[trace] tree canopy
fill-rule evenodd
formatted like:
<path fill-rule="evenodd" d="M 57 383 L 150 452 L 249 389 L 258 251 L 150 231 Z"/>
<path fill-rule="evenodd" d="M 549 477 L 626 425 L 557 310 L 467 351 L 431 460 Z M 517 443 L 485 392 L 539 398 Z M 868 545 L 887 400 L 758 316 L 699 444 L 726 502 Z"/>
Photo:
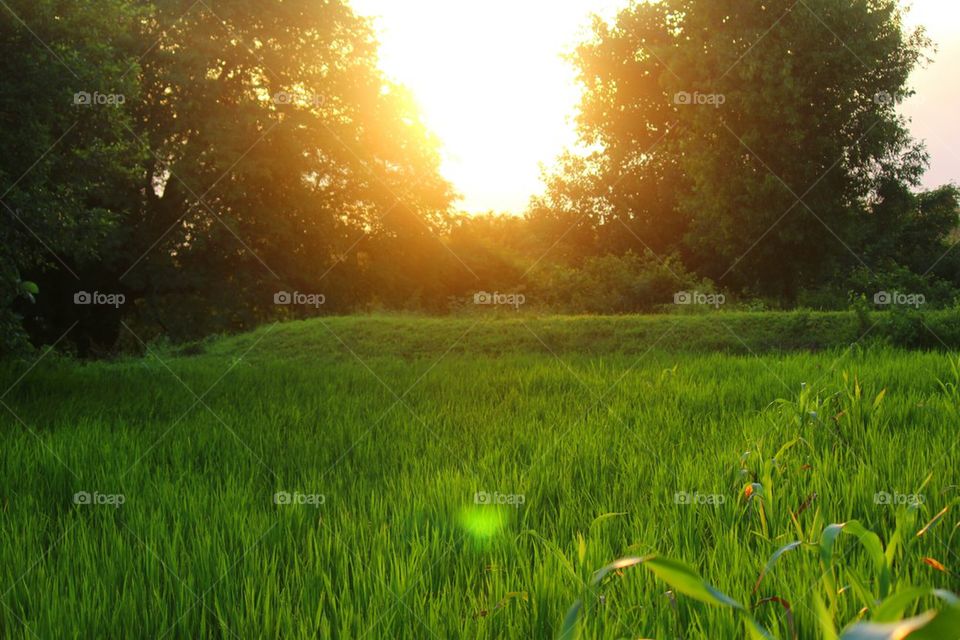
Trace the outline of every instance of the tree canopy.
<path fill-rule="evenodd" d="M 908 31 L 897 0 L 667 0 L 631 3 L 611 21 L 595 20 L 592 34 L 571 56 L 585 90 L 577 122 L 583 148 L 565 153 L 524 216 L 463 217 L 455 212 L 456 193 L 440 173 L 440 147 L 405 89 L 384 77 L 371 24 L 354 13 L 346 0 L 77 0 L 8 0 L 0 14 L 1 114 L 5 134 L 0 142 L 0 318 L 7 350 L 24 340 L 51 344 L 67 332 L 82 353 L 109 351 L 122 341 L 161 337 L 180 340 L 247 328 L 270 319 L 383 308 L 448 312 L 479 291 L 511 289 L 553 310 L 600 312 L 654 311 L 671 301 L 671 291 L 694 285 L 782 306 L 843 306 L 851 295 L 894 281 L 937 293 L 938 304 L 952 304 L 960 286 L 960 252 L 951 251 L 957 232 L 958 189 L 951 185 L 924 193 L 919 183 L 929 160 L 896 107 L 911 94 L 908 77 L 932 51 L 923 31 Z M 118 304 L 90 305 L 75 297 L 85 292 L 108 292 Z M 310 295 L 315 304 L 284 304 L 286 293 Z"/>
<path fill-rule="evenodd" d="M 877 269 L 883 260 L 901 257 L 866 244 L 867 239 L 896 247 L 906 238 L 890 237 L 908 226 L 917 232 L 918 207 L 900 206 L 892 213 L 887 199 L 917 187 L 928 160 L 922 145 L 911 139 L 906 123 L 896 108 L 911 92 L 907 81 L 930 47 L 922 31 L 906 31 L 900 6 L 895 0 L 817 1 L 667 0 L 655 3 L 635 2 L 610 24 L 597 19 L 592 39 L 579 46 L 574 57 L 586 92 L 578 122 L 583 143 L 599 151 L 566 163 L 538 208 L 542 217 L 567 208 L 571 216 L 583 216 L 597 231 L 603 249 L 650 248 L 659 253 L 678 252 L 691 267 L 728 287 L 793 300 L 800 289 L 825 285 L 849 268 Z M 909 239 L 930 249 L 942 245 L 951 225 L 933 225 Z"/>

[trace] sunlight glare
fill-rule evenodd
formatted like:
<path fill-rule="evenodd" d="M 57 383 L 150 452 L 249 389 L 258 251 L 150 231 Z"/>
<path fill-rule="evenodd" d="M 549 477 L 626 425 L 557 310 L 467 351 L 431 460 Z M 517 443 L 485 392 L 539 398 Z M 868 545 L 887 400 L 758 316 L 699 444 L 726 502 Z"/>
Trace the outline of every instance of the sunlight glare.
<path fill-rule="evenodd" d="M 592 13 L 610 19 L 630 0 L 527 0 L 478 3 L 459 0 L 351 0 L 357 13 L 373 18 L 381 46 L 381 65 L 392 79 L 411 88 L 427 124 L 443 143 L 442 173 L 464 197 L 458 207 L 472 213 L 490 211 L 521 214 L 532 195 L 542 191 L 540 164 L 552 165 L 559 154 L 576 143 L 573 119 L 580 97 L 574 68 L 562 57 L 588 34 Z M 939 184 L 955 178 L 960 161 L 955 147 L 960 135 L 954 112 L 952 72 L 960 62 L 960 4 L 949 0 L 912 0 L 909 25 L 926 24 L 930 36 L 941 46 L 934 65 L 916 73 L 911 82 L 921 95 L 905 104 L 904 112 L 913 118 L 915 136 L 928 141 L 933 157 L 927 184 Z"/>
<path fill-rule="evenodd" d="M 573 69 L 562 57 L 588 30 L 591 12 L 609 15 L 626 0 L 591 0 L 576 2 L 541 0 L 478 3 L 446 0 L 353 0 L 357 13 L 374 17 L 381 44 L 382 66 L 391 78 L 411 88 L 429 126 L 444 144 L 443 173 L 466 198 L 460 205 L 469 212 L 521 212 L 530 196 L 539 190 L 540 163 L 552 163 L 559 153 L 576 141 L 571 119 L 580 96 Z"/>

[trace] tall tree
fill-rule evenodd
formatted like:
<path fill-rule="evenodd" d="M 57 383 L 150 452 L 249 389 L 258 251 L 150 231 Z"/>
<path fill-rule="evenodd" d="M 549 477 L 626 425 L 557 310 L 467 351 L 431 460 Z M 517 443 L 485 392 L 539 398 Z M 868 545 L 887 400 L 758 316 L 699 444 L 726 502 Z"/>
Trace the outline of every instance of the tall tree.
<path fill-rule="evenodd" d="M 635 2 L 610 24 L 596 20 L 593 38 L 578 48 L 575 57 L 586 90 L 578 123 L 583 141 L 603 150 L 594 166 L 593 192 L 606 206 L 606 219 L 594 219 L 623 238 L 660 251 L 678 250 L 698 272 L 745 290 L 792 299 L 800 288 L 823 283 L 840 269 L 865 260 L 858 238 L 882 187 L 891 182 L 915 188 L 927 161 L 923 148 L 912 140 L 895 106 L 910 93 L 906 82 L 929 44 L 922 32 L 906 32 L 897 0 L 698 0 L 664 0 L 655 3 Z"/>
<path fill-rule="evenodd" d="M 67 291 L 78 286 L 126 295 L 126 304 L 118 309 L 96 308 L 96 317 L 74 332 L 85 349 L 98 342 L 107 348 L 123 335 L 120 322 L 125 315 L 142 338 L 164 333 L 176 339 L 247 327 L 270 317 L 316 313 L 315 307 L 275 305 L 274 294 L 286 290 L 323 295 L 328 309 L 347 310 L 381 299 L 395 306 L 425 296 L 442 297 L 428 266 L 446 252 L 436 237 L 446 224 L 452 191 L 439 174 L 438 143 L 425 128 L 408 93 L 386 79 L 378 68 L 377 45 L 370 25 L 341 0 L 112 0 L 108 3 L 80 2 L 71 9 L 51 0 L 31 9 L 26 17 L 51 42 L 91 43 L 91 51 L 78 52 L 70 61 L 106 78 L 77 85 L 106 92 L 107 78 L 123 82 L 124 104 L 82 112 L 103 122 L 80 121 L 74 133 L 95 139 L 107 127 L 115 145 L 94 156 L 75 141 L 49 153 L 51 165 L 75 154 L 87 163 L 61 190 L 76 199 L 75 219 L 99 223 L 96 236 L 61 227 L 58 254 L 71 242 L 90 259 L 63 266 L 48 261 L 31 265 L 47 268 L 40 283 L 47 289 Z M 24 59 L 6 58 L 3 64 L 19 67 L 28 101 L 3 116 L 16 123 L 52 92 L 59 102 L 32 118 L 43 131 L 30 162 L 72 122 L 70 109 L 56 109 L 71 83 L 60 82 L 68 72 L 10 16 L 5 23 L 18 38 L 4 43 L 12 53 L 22 47 L 43 61 L 53 77 L 23 72 Z M 73 322 L 78 311 L 62 301 L 42 297 L 43 308 L 31 326 L 38 340 L 52 339 Z M 57 184 L 55 174 L 38 171 L 31 175 L 40 190 Z M 88 192 L 93 189 L 123 214 L 110 217 Z M 109 61 L 109 52 L 122 52 L 123 64 Z M 88 24 L 68 18 L 72 13 L 87 15 Z M 62 201 L 54 186 L 49 200 Z M 26 194 L 19 201 L 38 201 Z"/>
<path fill-rule="evenodd" d="M 193 4 L 188 0 L 157 0 L 144 32 L 158 43 L 142 60 L 144 92 L 140 115 L 143 137 L 157 160 L 143 187 L 148 198 L 122 267 L 122 282 L 136 294 L 158 302 L 172 293 L 192 308 L 193 321 L 207 309 L 213 326 L 239 327 L 274 313 L 272 292 L 286 289 L 324 293 L 331 308 L 348 309 L 364 294 L 362 255 L 371 240 L 398 237 L 412 244 L 423 243 L 451 199 L 448 186 L 439 176 L 436 148 L 404 91 L 386 81 L 377 66 L 377 45 L 369 25 L 340 0 L 249 0 Z M 151 304 L 149 314 L 168 329 L 177 316 L 161 304 Z"/>
<path fill-rule="evenodd" d="M 117 0 L 80 0 L 68 3 L 51 0 L 8 0 L 0 9 L 0 76 L 4 77 L 0 103 L 0 213 L 0 328 L 6 349 L 23 334 L 13 309 L 30 297 L 50 301 L 50 307 L 71 308 L 83 265 L 103 257 L 104 240 L 121 224 L 130 208 L 127 186 L 143 176 L 143 156 L 126 130 L 133 122 L 124 105 L 137 101 L 138 85 L 129 37 L 137 15 L 128 3 Z M 24 282 L 47 269 L 60 269 L 67 286 L 37 292 L 36 285 Z"/>

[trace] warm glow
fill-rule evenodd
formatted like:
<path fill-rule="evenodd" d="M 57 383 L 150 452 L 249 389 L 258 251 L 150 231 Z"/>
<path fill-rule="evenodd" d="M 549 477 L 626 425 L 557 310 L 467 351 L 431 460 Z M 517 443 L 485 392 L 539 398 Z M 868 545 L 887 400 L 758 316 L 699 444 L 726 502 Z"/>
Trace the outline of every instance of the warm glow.
<path fill-rule="evenodd" d="M 587 32 L 591 12 L 610 13 L 610 9 L 625 4 L 624 0 L 582 0 L 575 2 L 536 0 L 485 2 L 465 2 L 458 0 L 354 0 L 353 5 L 360 14 L 380 17 L 375 21 L 381 41 L 382 66 L 392 78 L 410 87 L 417 99 L 429 126 L 444 143 L 444 174 L 464 197 L 461 207 L 471 212 L 492 210 L 520 212 L 539 187 L 539 163 L 549 163 L 576 139 L 570 120 L 580 97 L 572 67 L 561 57 Z"/>
<path fill-rule="evenodd" d="M 960 101 L 960 86 L 956 81 L 957 71 L 960 66 L 960 4 L 952 0 L 914 0 L 908 20 L 912 26 L 923 25 L 938 47 L 932 64 L 914 74 L 910 82 L 918 94 L 905 104 L 902 111 L 912 122 L 912 131 L 917 138 L 924 140 L 931 155 L 931 166 L 925 178 L 926 187 L 934 187 L 951 181 L 960 183 L 960 121 L 957 117 L 957 106 Z"/>
<path fill-rule="evenodd" d="M 466 2 L 462 0 L 352 0 L 358 13 L 374 17 L 381 42 L 382 66 L 393 79 L 411 88 L 430 127 L 444 144 L 443 173 L 465 198 L 459 205 L 471 213 L 490 210 L 521 213 L 531 196 L 541 190 L 540 163 L 552 164 L 557 155 L 576 141 L 572 120 L 579 98 L 574 69 L 562 58 L 588 31 L 590 14 L 597 13 L 610 18 L 628 0 L 536 0 L 484 2 Z M 957 91 L 954 76 L 960 61 L 960 5 L 951 0 L 915 0 L 911 22 L 924 23 L 941 48 L 935 64 L 915 77 L 913 83 L 925 98 L 922 104 L 908 104 L 904 111 L 914 118 L 914 133 L 927 141 L 934 157 L 928 184 L 960 179 L 960 133 L 955 116 Z"/>

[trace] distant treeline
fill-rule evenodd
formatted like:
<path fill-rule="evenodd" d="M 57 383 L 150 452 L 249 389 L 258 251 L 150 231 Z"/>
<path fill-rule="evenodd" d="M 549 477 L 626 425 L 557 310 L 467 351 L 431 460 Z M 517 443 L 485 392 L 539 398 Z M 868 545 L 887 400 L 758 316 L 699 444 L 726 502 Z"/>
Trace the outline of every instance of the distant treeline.
<path fill-rule="evenodd" d="M 896 0 L 805 0 L 801 9 L 790 0 L 669 0 L 631 5 L 611 23 L 595 22 L 593 34 L 572 56 L 586 90 L 577 123 L 586 152 L 566 154 L 545 176 L 547 187 L 522 216 L 461 216 L 455 210 L 456 194 L 439 173 L 439 147 L 407 93 L 379 71 L 374 31 L 341 0 L 75 0 L 8 0 L 0 13 L 0 119 L 0 323 L 5 351 L 54 342 L 93 355 L 163 337 L 175 341 L 246 329 L 277 318 L 389 309 L 439 313 L 525 306 L 576 313 L 618 313 L 696 308 L 846 308 L 853 300 L 879 307 L 952 307 L 960 289 L 960 250 L 956 251 L 959 193 L 953 185 L 923 193 L 918 185 L 929 160 L 896 110 L 909 93 L 908 77 L 932 49 L 922 32 L 907 32 Z"/>

